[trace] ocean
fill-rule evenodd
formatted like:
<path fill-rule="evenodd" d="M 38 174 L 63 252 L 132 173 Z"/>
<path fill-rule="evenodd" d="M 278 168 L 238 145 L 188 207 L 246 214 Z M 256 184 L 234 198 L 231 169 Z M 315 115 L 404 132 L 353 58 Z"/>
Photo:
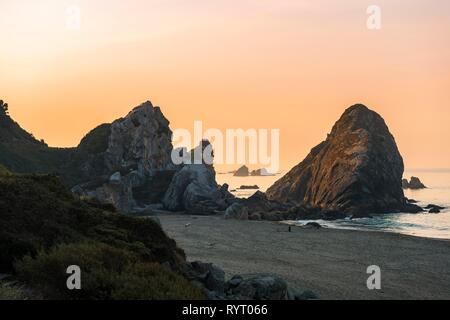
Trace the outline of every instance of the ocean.
<path fill-rule="evenodd" d="M 430 204 L 434 204 L 447 208 L 436 214 L 425 213 L 413 214 L 401 213 L 393 214 L 377 215 L 372 218 L 353 219 L 355 220 L 346 219 L 333 221 L 316 221 L 328 228 L 391 232 L 429 238 L 450 239 L 450 169 L 417 169 L 415 170 L 405 170 L 404 177 L 409 179 L 412 176 L 417 176 L 429 188 L 418 190 L 405 190 L 405 196 L 411 199 L 418 201 L 418 205 L 423 206 Z M 249 197 L 257 190 L 237 190 L 242 185 L 258 185 L 261 191 L 265 191 L 277 180 L 285 173 L 273 176 L 241 177 L 235 177 L 231 174 L 219 174 L 217 176 L 217 180 L 219 184 L 228 183 L 233 194 L 239 197 Z M 297 221 L 298 224 L 305 224 L 310 221 Z"/>

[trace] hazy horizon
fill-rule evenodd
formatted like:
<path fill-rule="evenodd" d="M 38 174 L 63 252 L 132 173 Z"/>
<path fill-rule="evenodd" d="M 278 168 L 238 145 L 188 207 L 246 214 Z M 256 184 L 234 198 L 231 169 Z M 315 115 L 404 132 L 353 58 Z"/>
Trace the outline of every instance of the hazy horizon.
<path fill-rule="evenodd" d="M 313 147 L 323 140 L 346 108 L 356 103 L 362 103 L 380 114 L 386 121 L 395 138 L 407 168 L 448 168 L 450 164 L 450 150 L 443 147 L 450 138 L 450 94 L 450 46 L 447 39 L 450 28 L 450 2 L 442 0 L 422 1 L 376 1 L 382 11 L 382 30 L 368 30 L 366 9 L 373 2 L 352 0 L 343 3 L 331 0 L 314 1 L 203 1 L 188 3 L 177 0 L 132 1 L 42 0 L 3 0 L 0 5 L 0 32 L 5 45 L 0 58 L 0 98 L 9 103 L 11 116 L 24 128 L 52 146 L 62 147 L 75 146 L 85 134 L 98 125 L 124 116 L 134 107 L 147 100 L 160 107 L 171 123 L 171 128 L 192 128 L 194 120 L 202 120 L 206 128 L 280 129 L 281 169 L 287 170 L 302 160 Z M 80 30 L 66 29 L 66 10 L 69 5 L 78 5 L 81 11 Z"/>

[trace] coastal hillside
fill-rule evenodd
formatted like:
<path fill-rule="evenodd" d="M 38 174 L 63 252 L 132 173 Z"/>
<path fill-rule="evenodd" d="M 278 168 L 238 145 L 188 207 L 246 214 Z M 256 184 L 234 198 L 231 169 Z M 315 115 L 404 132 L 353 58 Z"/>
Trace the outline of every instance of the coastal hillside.
<path fill-rule="evenodd" d="M 40 173 L 56 172 L 70 157 L 71 150 L 62 148 L 49 148 L 43 141 L 39 141 L 31 134 L 21 128 L 19 124 L 10 117 L 5 109 L 1 106 L 0 111 L 0 163 L 14 172 L 23 173 L 42 172 Z"/>
<path fill-rule="evenodd" d="M 170 210 L 184 210 L 199 213 L 212 213 L 216 210 L 225 210 L 228 205 L 227 201 L 230 197 L 226 186 L 222 188 L 216 184 L 214 168 L 201 164 L 190 166 L 174 165 L 171 159 L 172 151 L 172 132 L 169 126 L 169 122 L 159 107 L 153 106 L 149 100 L 132 109 L 125 117 L 109 123 L 101 124 L 89 132 L 81 141 L 77 147 L 64 149 L 50 148 L 44 143 L 36 140 L 33 136 L 25 131 L 4 112 L 0 116 L 0 129 L 3 137 L 0 141 L 0 164 L 15 172 L 22 173 L 51 173 L 59 176 L 63 184 L 77 196 L 94 198 L 103 203 L 111 204 L 120 211 L 126 213 L 138 213 L 147 212 L 155 207 L 163 207 Z"/>
<path fill-rule="evenodd" d="M 184 253 L 173 240 L 167 237 L 159 225 L 149 218 L 135 218 L 116 213 L 113 207 L 101 204 L 93 199 L 77 199 L 62 185 L 57 177 L 52 175 L 17 175 L 9 173 L 0 168 L 0 274 L 11 274 L 41 297 L 49 299 L 194 299 L 203 297 L 201 292 L 190 285 L 181 274 L 186 264 Z M 66 286 L 66 268 L 71 265 L 78 265 L 83 272 L 83 290 L 69 291 Z"/>
<path fill-rule="evenodd" d="M 158 186 L 165 192 L 174 170 L 170 159 L 172 148 L 169 123 L 158 108 L 153 106 L 150 102 L 146 102 L 132 110 L 126 117 L 118 119 L 112 123 L 102 124 L 90 131 L 75 148 L 50 148 L 43 142 L 36 139 L 9 116 L 7 109 L 0 108 L 0 164 L 13 172 L 22 173 L 49 173 L 58 175 L 65 186 L 76 191 L 78 195 L 83 195 L 96 198 L 105 203 L 110 203 L 125 212 L 137 205 L 140 200 L 152 202 L 151 197 L 155 195 L 162 198 L 164 192 L 150 188 L 145 193 L 145 186 Z M 161 181 L 152 184 L 151 178 L 156 175 L 160 178 L 166 175 L 156 173 L 168 169 L 165 186 Z M 111 183 L 110 178 L 116 172 L 116 179 Z M 136 200 L 133 194 L 133 190 L 138 196 Z"/>

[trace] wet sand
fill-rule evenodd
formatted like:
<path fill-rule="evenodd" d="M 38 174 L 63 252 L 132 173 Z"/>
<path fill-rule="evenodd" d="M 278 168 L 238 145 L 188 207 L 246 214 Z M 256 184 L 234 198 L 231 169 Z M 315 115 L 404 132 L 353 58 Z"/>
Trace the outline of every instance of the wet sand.
<path fill-rule="evenodd" d="M 164 229 L 185 251 L 189 261 L 199 260 L 214 263 L 225 271 L 227 275 L 255 273 L 273 273 L 284 277 L 290 286 L 297 290 L 311 290 L 323 299 L 450 299 L 450 241 L 420 238 L 389 233 L 325 229 L 311 229 L 292 227 L 292 232 L 288 232 L 288 226 L 266 221 L 248 221 L 226 220 L 218 216 L 160 215 L 160 219 Z M 381 269 L 381 290 L 368 290 L 366 282 L 369 275 L 366 271 L 369 265 L 378 265 Z"/>

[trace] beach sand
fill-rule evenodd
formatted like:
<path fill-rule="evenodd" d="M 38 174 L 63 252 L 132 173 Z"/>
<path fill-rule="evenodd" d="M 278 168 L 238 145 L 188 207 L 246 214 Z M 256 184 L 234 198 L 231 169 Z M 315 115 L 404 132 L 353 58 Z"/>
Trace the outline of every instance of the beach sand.
<path fill-rule="evenodd" d="M 228 277 L 237 274 L 272 273 L 280 275 L 288 282 L 289 286 L 297 290 L 312 290 L 322 299 L 450 299 L 450 241 L 420 238 L 390 233 L 327 229 L 310 229 L 292 226 L 292 232 L 288 232 L 288 226 L 266 221 L 248 221 L 226 220 L 219 216 L 168 215 L 159 216 L 164 229 L 186 253 L 188 261 L 198 260 L 213 263 L 223 269 Z M 381 290 L 368 290 L 366 284 L 369 275 L 366 271 L 369 265 L 378 265 L 381 269 Z"/>

